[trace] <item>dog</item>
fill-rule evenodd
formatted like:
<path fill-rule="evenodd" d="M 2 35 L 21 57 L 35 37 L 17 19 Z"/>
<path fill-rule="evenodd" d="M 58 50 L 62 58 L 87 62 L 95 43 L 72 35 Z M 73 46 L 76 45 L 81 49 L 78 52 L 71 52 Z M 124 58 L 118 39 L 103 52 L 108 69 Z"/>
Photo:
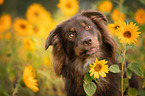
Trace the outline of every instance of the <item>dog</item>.
<path fill-rule="evenodd" d="M 111 37 L 105 24 L 108 21 L 105 15 L 98 11 L 81 11 L 83 12 L 79 13 L 71 18 L 58 25 L 55 29 L 51 31 L 46 41 L 45 49 L 46 51 L 51 44 L 53 47 L 52 51 L 53 59 L 53 64 L 54 70 L 57 76 L 61 76 L 64 78 L 65 84 L 65 88 L 67 95 L 68 96 L 84 96 L 86 95 L 83 89 L 83 81 L 85 73 L 91 63 L 95 61 L 96 57 L 100 60 L 104 59 L 108 61 L 108 65 L 117 64 L 116 53 L 115 51 L 117 47 L 117 44 L 115 40 Z M 94 96 L 120 96 L 119 83 L 120 78 L 120 74 L 118 73 L 113 73 L 109 72 L 105 78 L 101 78 L 101 77 L 98 79 L 97 88 L 95 93 Z"/>

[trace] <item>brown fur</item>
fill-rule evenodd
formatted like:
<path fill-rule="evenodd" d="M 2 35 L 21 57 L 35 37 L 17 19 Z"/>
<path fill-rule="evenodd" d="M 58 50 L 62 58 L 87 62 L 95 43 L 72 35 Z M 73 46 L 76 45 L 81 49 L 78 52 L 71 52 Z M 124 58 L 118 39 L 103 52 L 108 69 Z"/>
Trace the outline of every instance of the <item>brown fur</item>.
<path fill-rule="evenodd" d="M 55 72 L 57 76 L 61 76 L 64 78 L 65 82 L 65 88 L 68 96 L 81 96 L 85 95 L 85 93 L 83 89 L 83 81 L 85 72 L 88 68 L 88 64 L 94 62 L 95 58 L 102 59 L 106 59 L 108 62 L 109 66 L 113 64 L 117 64 L 115 50 L 117 45 L 113 38 L 112 38 L 108 32 L 107 28 L 103 22 L 108 20 L 107 19 L 104 15 L 97 11 L 84 11 L 59 25 L 51 32 L 46 41 L 46 44 L 45 49 L 46 49 L 51 45 L 53 45 L 52 56 L 53 54 L 53 59 L 54 63 L 53 64 Z M 97 84 L 97 90 L 94 96 L 120 96 L 119 85 L 120 74 L 108 73 L 106 78 L 104 78 L 100 77 Z M 86 25 L 88 24 L 92 25 L 90 26 Z M 83 23 L 85 22 L 86 24 Z M 72 36 L 74 37 L 69 37 Z"/>

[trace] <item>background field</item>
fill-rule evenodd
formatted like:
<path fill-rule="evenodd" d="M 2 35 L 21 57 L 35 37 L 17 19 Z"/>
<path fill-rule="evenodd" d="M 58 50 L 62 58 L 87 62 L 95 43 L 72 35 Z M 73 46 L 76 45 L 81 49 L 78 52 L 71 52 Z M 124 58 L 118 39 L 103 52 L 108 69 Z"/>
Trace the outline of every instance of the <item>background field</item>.
<path fill-rule="evenodd" d="M 145 96 L 145 91 L 142 90 L 145 88 L 145 29 L 145 0 L 106 0 L 112 3 L 105 5 L 102 4 L 104 0 L 78 0 L 78 5 L 72 3 L 76 0 L 71 0 L 72 1 L 69 6 L 79 6 L 79 9 L 74 9 L 75 11 L 72 15 L 66 12 L 64 13 L 57 5 L 59 2 L 59 0 L 0 0 L 0 96 L 11 96 L 16 92 L 15 96 L 65 96 L 64 83 L 62 78 L 57 78 L 53 70 L 51 51 L 52 47 L 45 51 L 45 41 L 51 30 L 55 28 L 55 26 L 66 20 L 72 16 L 83 10 L 91 9 L 92 10 L 97 10 L 101 11 L 107 16 L 108 20 L 108 24 L 114 23 L 116 19 L 121 19 L 126 21 L 135 23 L 139 26 L 141 34 L 136 44 L 128 51 L 129 55 L 129 62 L 134 62 L 139 65 L 142 72 L 144 76 L 142 78 L 137 77 L 140 83 L 139 91 L 135 94 L 129 96 L 136 96 L 137 94 L 140 96 Z M 22 78 L 23 73 L 24 69 L 28 65 L 33 66 L 36 71 L 39 87 L 39 91 L 35 93 L 30 88 L 19 86 L 17 90 L 16 88 L 17 85 Z M 115 13 L 114 11 L 117 7 L 120 13 Z M 32 13 L 36 10 L 35 17 Z M 119 42 L 117 38 L 113 35 L 115 39 Z M 36 3 L 37 8 L 34 7 Z M 113 14 L 120 14 L 118 16 Z"/>

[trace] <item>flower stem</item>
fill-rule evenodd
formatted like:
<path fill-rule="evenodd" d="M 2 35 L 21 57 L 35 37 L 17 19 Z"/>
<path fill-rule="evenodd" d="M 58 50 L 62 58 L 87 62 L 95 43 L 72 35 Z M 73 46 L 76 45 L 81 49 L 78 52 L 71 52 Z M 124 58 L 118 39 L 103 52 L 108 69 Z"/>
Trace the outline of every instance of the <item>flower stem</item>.
<path fill-rule="evenodd" d="M 14 89 L 12 96 L 15 96 L 18 90 L 19 85 L 20 86 L 19 82 L 17 85 L 16 83 L 16 87 Z"/>
<path fill-rule="evenodd" d="M 124 58 L 126 51 L 126 44 L 123 51 L 123 60 L 121 66 L 122 64 L 121 77 L 121 96 L 123 96 L 123 82 L 124 70 L 125 60 L 125 56 Z"/>
<path fill-rule="evenodd" d="M 119 4 L 120 8 L 123 4 L 124 2 L 124 0 L 120 0 Z"/>
<path fill-rule="evenodd" d="M 125 47 L 123 51 L 123 56 L 124 54 L 122 64 L 121 77 L 121 96 L 123 96 L 123 81 L 124 69 L 123 69 L 125 62 L 125 56 L 124 58 L 126 51 L 126 44 Z M 124 2 L 124 0 L 120 0 L 119 5 L 121 8 Z"/>

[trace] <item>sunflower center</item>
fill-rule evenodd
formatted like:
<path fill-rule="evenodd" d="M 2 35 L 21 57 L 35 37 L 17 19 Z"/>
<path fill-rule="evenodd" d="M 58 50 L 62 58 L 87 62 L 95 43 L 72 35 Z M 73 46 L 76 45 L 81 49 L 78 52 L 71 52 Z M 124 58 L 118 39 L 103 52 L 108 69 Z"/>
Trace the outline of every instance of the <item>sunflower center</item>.
<path fill-rule="evenodd" d="M 38 33 L 39 29 L 38 27 L 34 27 L 33 29 L 35 33 Z"/>
<path fill-rule="evenodd" d="M 71 8 L 72 7 L 71 3 L 67 3 L 66 6 L 67 8 Z"/>
<path fill-rule="evenodd" d="M 117 25 L 113 28 L 117 29 L 121 27 L 120 26 Z"/>
<path fill-rule="evenodd" d="M 39 16 L 38 12 L 34 12 L 34 14 L 36 17 Z"/>
<path fill-rule="evenodd" d="M 100 64 L 97 64 L 94 68 L 95 71 L 100 71 L 102 67 Z"/>
<path fill-rule="evenodd" d="M 141 14 L 140 17 L 141 18 L 145 15 Z"/>
<path fill-rule="evenodd" d="M 127 31 L 123 33 L 123 36 L 127 38 L 130 38 L 131 36 L 131 32 L 129 31 Z"/>
<path fill-rule="evenodd" d="M 22 24 L 19 26 L 23 29 L 25 29 L 27 27 L 23 24 Z"/>

